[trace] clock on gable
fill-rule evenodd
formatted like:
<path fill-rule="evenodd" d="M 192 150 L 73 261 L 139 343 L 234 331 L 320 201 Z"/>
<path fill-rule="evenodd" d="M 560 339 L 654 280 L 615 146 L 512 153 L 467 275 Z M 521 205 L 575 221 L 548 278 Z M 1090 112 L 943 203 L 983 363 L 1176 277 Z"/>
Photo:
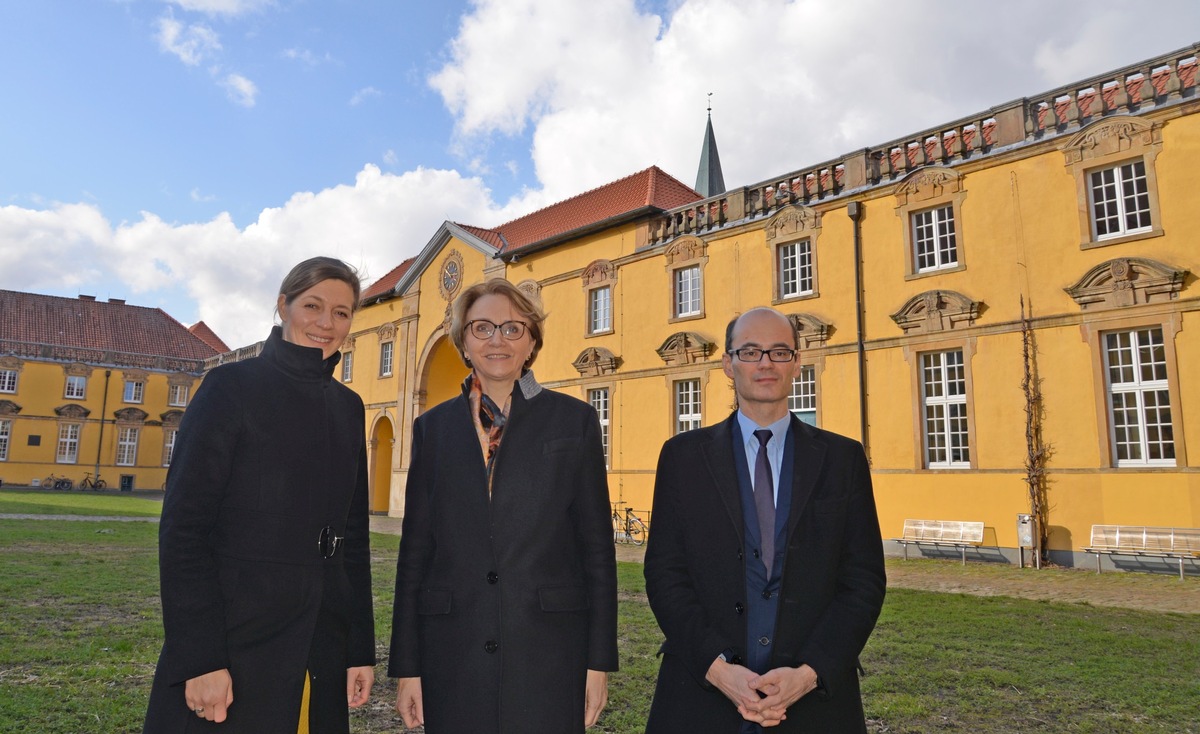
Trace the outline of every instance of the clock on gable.
<path fill-rule="evenodd" d="M 448 301 L 452 300 L 457 294 L 462 284 L 463 272 L 463 264 L 461 255 L 455 250 L 451 250 L 442 262 L 439 273 L 438 285 L 441 295 Z"/>

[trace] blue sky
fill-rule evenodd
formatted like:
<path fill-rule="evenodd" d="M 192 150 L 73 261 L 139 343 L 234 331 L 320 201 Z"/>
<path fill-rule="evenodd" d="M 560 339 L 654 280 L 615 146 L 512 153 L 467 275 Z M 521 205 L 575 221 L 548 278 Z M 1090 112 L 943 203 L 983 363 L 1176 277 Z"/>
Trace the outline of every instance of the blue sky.
<path fill-rule="evenodd" d="M 0 231 L 0 287 L 73 297 L 81 293 L 163 308 L 185 324 L 202 318 L 233 347 L 261 339 L 270 323 L 274 291 L 290 264 L 315 253 L 334 254 L 362 268 L 369 282 L 421 249 L 444 219 L 490 226 L 655 164 L 688 184 L 694 183 L 708 91 L 727 186 L 745 185 L 1200 41 L 1200 4 L 1187 0 L 1157 1 L 1154 13 L 1113 0 L 1012 0 L 969 12 L 937 0 L 482 0 L 431 3 L 402 0 L 11 0 L 0 4 Z"/>

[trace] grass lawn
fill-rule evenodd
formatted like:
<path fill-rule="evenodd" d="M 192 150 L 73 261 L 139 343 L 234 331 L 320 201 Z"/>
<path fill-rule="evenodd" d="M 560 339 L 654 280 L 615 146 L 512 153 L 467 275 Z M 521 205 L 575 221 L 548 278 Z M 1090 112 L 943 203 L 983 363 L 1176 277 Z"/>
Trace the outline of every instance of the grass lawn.
<path fill-rule="evenodd" d="M 0 514 L 42 514 L 159 517 L 162 506 L 161 498 L 148 498 L 128 493 L 97 492 L 74 490 L 65 492 L 41 490 L 18 490 L 2 489 L 0 493 Z"/>
<path fill-rule="evenodd" d="M 1159 613 L 1020 599 L 891 589 L 878 627 L 863 656 L 865 703 L 872 733 L 1149 732 L 1200 733 L 1200 614 Z M 0 520 L 0 551 L 4 558 L 0 595 L 0 731 L 51 734 L 138 732 L 161 639 L 156 558 L 156 525 L 145 523 Z M 653 690 L 660 634 L 646 603 L 640 564 L 619 563 L 621 671 L 610 678 L 610 702 L 597 731 L 640 734 Z M 377 635 L 383 660 L 389 632 L 396 536 L 373 535 Z M 391 709 L 395 686 L 381 679 L 368 706 L 353 714 L 353 732 L 398 732 L 402 729 Z M 27 511 L 14 509 L 12 493 L 0 492 L 0 513 Z M 111 497 L 75 494 L 83 508 Z M 105 504 L 96 514 L 128 514 Z M 128 509 L 145 500 L 118 496 Z M 962 573 L 957 563 L 945 563 L 948 572 Z"/>

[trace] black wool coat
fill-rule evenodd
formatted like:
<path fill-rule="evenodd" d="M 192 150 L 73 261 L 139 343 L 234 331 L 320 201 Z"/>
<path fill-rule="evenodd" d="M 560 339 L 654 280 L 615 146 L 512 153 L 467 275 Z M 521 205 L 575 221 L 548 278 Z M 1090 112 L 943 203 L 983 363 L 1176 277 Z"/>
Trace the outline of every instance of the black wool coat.
<path fill-rule="evenodd" d="M 160 574 L 165 640 L 155 675 L 144 727 L 144 733 L 217 732 L 224 734 L 296 734 L 306 669 L 313 675 L 309 722 L 319 734 L 347 732 L 346 668 L 375 664 L 368 538 L 368 504 L 363 405 L 359 397 L 331 377 L 338 355 L 323 360 L 320 350 L 287 343 L 276 326 L 259 357 L 214 368 L 206 377 L 182 421 L 168 478 L 160 529 Z M 234 700 L 225 723 L 207 722 L 190 711 L 183 698 L 186 680 L 222 667 L 231 670 Z M 345 540 L 330 559 L 321 555 L 317 539 L 326 525 Z"/>
<path fill-rule="evenodd" d="M 886 584 L 882 543 L 866 456 L 859 442 L 802 423 L 793 417 L 790 434 L 794 450 L 786 542 L 770 668 L 810 664 L 821 678 L 822 688 L 808 694 L 788 709 L 786 721 L 768 731 L 783 734 L 847 734 L 866 731 L 857 676 L 858 658 L 881 611 Z M 662 448 L 656 476 L 652 530 L 648 541 L 644 569 L 649 603 L 664 633 L 659 678 L 646 730 L 648 734 L 737 734 L 742 721 L 731 701 L 704 679 L 710 664 L 726 649 L 743 656 L 746 646 L 746 568 L 743 556 L 745 525 L 733 451 L 733 416 L 719 424 L 671 438 Z"/>
<path fill-rule="evenodd" d="M 583 731 L 585 670 L 617 670 L 615 561 L 605 467 L 596 411 L 580 400 L 541 388 L 528 372 L 514 388 L 509 415 L 495 461 L 492 496 L 489 502 L 484 461 L 466 393 L 435 407 L 414 421 L 412 458 L 406 493 L 406 508 L 398 560 L 389 677 L 421 677 L 428 734 L 569 734 Z"/>

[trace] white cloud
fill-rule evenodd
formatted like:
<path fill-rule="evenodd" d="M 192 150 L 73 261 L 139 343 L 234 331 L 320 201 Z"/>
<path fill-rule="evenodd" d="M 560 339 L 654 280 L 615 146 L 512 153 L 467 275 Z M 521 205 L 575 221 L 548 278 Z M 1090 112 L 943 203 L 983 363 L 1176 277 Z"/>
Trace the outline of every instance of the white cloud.
<path fill-rule="evenodd" d="M 201 193 L 198 187 L 196 187 L 191 190 L 190 195 L 191 200 L 197 202 L 210 202 L 216 200 L 216 195 L 206 195 Z"/>
<path fill-rule="evenodd" d="M 982 23 L 973 23 L 934 0 L 857 0 L 852 9 L 832 0 L 684 0 L 668 3 L 669 14 L 660 20 L 633 0 L 575 4 L 558 0 L 478 0 L 470 6 L 449 46 L 449 61 L 427 79 L 455 118 L 456 152 L 469 170 L 483 170 L 496 136 L 530 136 L 532 161 L 543 191 L 524 194 L 548 203 L 656 164 L 688 184 L 694 183 L 704 128 L 707 92 L 713 92 L 713 119 L 727 186 L 745 185 L 872 146 L 1190 43 L 1200 20 L 1200 6 L 1188 0 L 1167 0 L 1156 7 L 1156 17 L 1172 17 L 1171 28 L 1145 21 L 1145 11 L 1116 0 L 1067 1 L 1013 0 Z"/>
<path fill-rule="evenodd" d="M 275 0 L 167 0 L 171 3 L 185 10 L 204 13 L 210 15 L 220 15 L 232 17 L 261 10 L 275 5 Z"/>
<path fill-rule="evenodd" d="M 217 33 L 204 24 L 194 24 L 186 25 L 170 15 L 164 15 L 157 20 L 158 32 L 156 37 L 161 50 L 173 54 L 190 67 L 199 65 L 202 61 L 222 48 Z"/>
<path fill-rule="evenodd" d="M 317 55 L 308 49 L 298 48 L 290 48 L 282 52 L 282 56 L 287 59 L 301 62 L 311 67 L 314 67 L 324 63 L 329 63 L 333 62 L 333 58 L 328 52 L 322 56 Z"/>
<path fill-rule="evenodd" d="M 256 221 L 240 230 L 225 212 L 207 222 L 174 224 L 146 211 L 137 222 L 111 225 L 94 205 L 76 204 L 30 209 L 13 206 L 0 207 L 0 288 L 74 296 L 81 284 L 110 283 L 136 305 L 156 305 L 182 295 L 195 306 L 195 317 L 206 322 L 232 348 L 262 339 L 268 331 L 279 281 L 293 264 L 318 253 L 342 258 L 362 270 L 369 283 L 421 250 L 445 219 L 487 225 L 510 218 L 493 204 L 482 181 L 450 171 L 421 168 L 398 175 L 384 173 L 371 164 L 359 171 L 353 184 L 335 186 L 321 191 L 296 193 L 283 206 L 263 210 Z M 191 318 L 164 305 L 164 309 L 182 321 Z"/>
<path fill-rule="evenodd" d="M 255 107 L 258 89 L 254 82 L 245 77 L 232 72 L 223 78 L 220 83 L 230 100 L 244 107 Z"/>
<path fill-rule="evenodd" d="M 399 159 L 397 154 L 393 149 L 389 149 L 382 155 L 383 162 L 389 166 L 393 167 L 398 164 Z"/>
<path fill-rule="evenodd" d="M 369 86 L 358 90 L 353 94 L 349 102 L 350 106 L 357 106 L 368 99 L 382 96 L 382 92 L 374 87 Z"/>

